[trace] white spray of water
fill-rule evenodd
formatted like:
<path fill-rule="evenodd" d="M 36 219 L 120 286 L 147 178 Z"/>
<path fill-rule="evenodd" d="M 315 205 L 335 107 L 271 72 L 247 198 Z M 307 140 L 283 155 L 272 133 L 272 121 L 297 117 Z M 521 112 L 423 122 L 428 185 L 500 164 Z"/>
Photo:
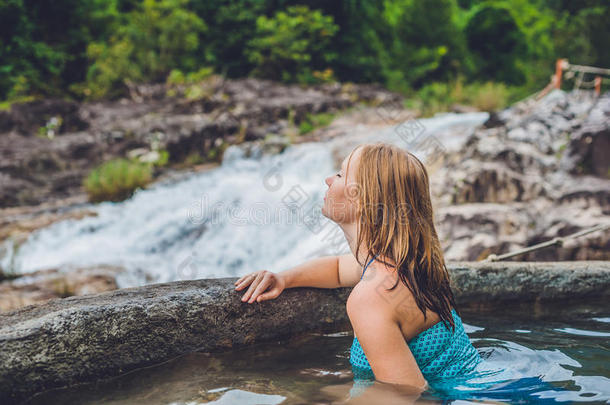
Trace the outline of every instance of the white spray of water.
<path fill-rule="evenodd" d="M 10 262 L 13 272 L 24 273 L 47 268 L 80 267 L 98 265 L 118 265 L 128 270 L 119 276 L 119 287 L 127 287 L 182 279 L 232 277 L 261 269 L 280 271 L 298 264 L 312 257 L 348 252 L 347 243 L 339 227 L 319 213 L 327 187 L 323 180 L 335 171 L 336 165 L 332 150 L 348 150 L 359 143 L 382 141 L 408 148 L 405 132 L 392 125 L 375 131 L 361 126 L 333 141 L 292 145 L 279 155 L 261 155 L 247 158 L 239 147 L 228 147 L 221 167 L 205 172 L 197 173 L 174 183 L 159 183 L 145 190 L 139 190 L 128 200 L 120 203 L 104 202 L 90 207 L 98 216 L 59 222 L 33 233 L 14 255 L 7 254 L 0 263 L 6 269 Z M 458 149 L 475 127 L 487 119 L 488 113 L 449 114 L 418 120 L 425 130 L 424 136 L 436 139 L 445 150 Z M 421 151 L 413 150 L 418 157 Z"/>

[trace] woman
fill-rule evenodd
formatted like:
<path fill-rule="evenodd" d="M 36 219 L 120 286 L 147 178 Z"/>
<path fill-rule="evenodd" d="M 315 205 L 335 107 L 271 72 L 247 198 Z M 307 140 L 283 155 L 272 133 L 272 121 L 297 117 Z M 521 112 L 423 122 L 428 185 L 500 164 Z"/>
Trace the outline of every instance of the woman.
<path fill-rule="evenodd" d="M 241 277 L 236 283 L 236 291 L 250 286 L 241 300 L 251 303 L 275 298 L 286 288 L 306 286 L 322 288 L 353 287 L 346 304 L 347 312 L 354 330 L 354 340 L 349 354 L 355 379 L 370 378 L 383 382 L 412 386 L 423 391 L 428 387 L 428 379 L 467 376 L 482 359 L 465 333 L 456 309 L 449 276 L 434 225 L 428 175 L 425 167 L 413 154 L 390 144 L 378 143 L 360 145 L 343 161 L 339 172 L 325 180 L 328 188 L 321 214 L 338 223 L 344 233 L 352 254 L 318 258 L 277 274 L 264 270 Z"/>

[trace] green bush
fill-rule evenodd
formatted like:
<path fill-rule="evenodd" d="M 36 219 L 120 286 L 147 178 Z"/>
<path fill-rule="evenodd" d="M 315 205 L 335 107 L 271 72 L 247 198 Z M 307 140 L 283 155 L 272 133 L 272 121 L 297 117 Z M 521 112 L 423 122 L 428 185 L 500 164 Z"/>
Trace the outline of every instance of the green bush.
<path fill-rule="evenodd" d="M 477 88 L 473 96 L 472 105 L 480 110 L 489 112 L 499 110 L 506 107 L 508 98 L 508 88 L 502 83 L 487 82 Z"/>
<path fill-rule="evenodd" d="M 465 29 L 467 44 L 477 67 L 477 76 L 483 79 L 501 81 L 514 84 L 524 84 L 526 80 L 524 73 L 519 68 L 518 59 L 527 53 L 527 36 L 521 29 L 513 14 L 510 5 L 502 4 L 495 5 L 489 4 L 484 4 L 475 13 L 469 21 Z"/>
<path fill-rule="evenodd" d="M 406 107 L 419 110 L 422 116 L 427 117 L 432 116 L 437 113 L 451 110 L 453 104 L 459 104 L 472 106 L 482 111 L 495 111 L 504 108 L 511 102 L 517 101 L 517 97 L 520 97 L 522 93 L 522 87 L 509 87 L 501 83 L 490 82 L 482 83 L 475 82 L 473 83 L 463 84 L 463 78 L 459 77 L 458 79 L 447 83 L 443 82 L 435 82 L 425 85 L 406 101 Z"/>
<path fill-rule="evenodd" d="M 332 113 L 319 113 L 317 114 L 307 114 L 305 118 L 299 125 L 299 133 L 302 135 L 310 132 L 317 128 L 328 126 L 332 122 L 336 115 Z"/>
<path fill-rule="evenodd" d="M 175 96 L 177 93 L 176 86 L 183 87 L 182 91 L 185 97 L 190 100 L 200 99 L 211 96 L 213 91 L 213 86 L 206 86 L 205 82 L 213 76 L 214 70 L 212 67 L 203 67 L 197 71 L 185 74 L 178 69 L 173 69 L 167 77 L 166 82 L 170 87 L 167 91 L 167 96 Z"/>
<path fill-rule="evenodd" d="M 123 159 L 115 159 L 104 163 L 100 166 L 92 170 L 83 183 L 83 185 L 89 197 L 89 200 L 93 202 L 108 201 L 121 201 L 130 197 L 136 189 L 143 188 L 152 181 L 152 165 Z"/>

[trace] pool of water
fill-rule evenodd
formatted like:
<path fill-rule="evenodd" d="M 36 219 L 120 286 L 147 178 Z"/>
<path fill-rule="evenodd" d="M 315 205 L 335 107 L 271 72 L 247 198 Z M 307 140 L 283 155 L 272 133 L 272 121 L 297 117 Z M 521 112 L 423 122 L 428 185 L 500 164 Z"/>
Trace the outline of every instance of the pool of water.
<path fill-rule="evenodd" d="M 504 381 L 487 393 L 473 394 L 457 387 L 427 390 L 421 396 L 397 391 L 393 385 L 371 381 L 357 394 L 350 365 L 349 352 L 353 336 L 352 331 L 329 334 L 311 333 L 285 341 L 272 342 L 223 353 L 193 353 L 150 368 L 138 370 L 110 380 L 68 389 L 50 391 L 30 399 L 29 404 L 63 403 L 68 404 L 269 404 L 410 403 L 465 403 L 487 401 L 512 403 L 553 402 L 565 404 L 575 402 L 610 403 L 610 308 L 605 301 L 595 300 L 585 304 L 564 302 L 560 304 L 507 306 L 494 310 L 461 309 L 461 315 L 467 332 L 489 368 L 505 371 L 491 378 L 514 377 L 513 383 Z"/>

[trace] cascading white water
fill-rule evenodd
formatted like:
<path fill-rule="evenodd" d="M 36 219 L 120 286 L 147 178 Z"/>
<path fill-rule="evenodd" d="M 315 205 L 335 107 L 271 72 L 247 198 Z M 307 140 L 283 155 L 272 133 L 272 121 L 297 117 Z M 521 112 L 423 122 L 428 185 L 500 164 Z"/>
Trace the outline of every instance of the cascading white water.
<path fill-rule="evenodd" d="M 10 249 L 0 262 L 3 268 L 19 273 L 24 273 L 47 268 L 69 266 L 81 267 L 101 264 L 123 266 L 127 271 L 118 277 L 119 287 L 125 287 L 183 279 L 231 277 L 260 269 L 280 271 L 315 256 L 348 252 L 347 244 L 339 227 L 319 213 L 327 187 L 324 181 L 336 168 L 332 150 L 348 151 L 351 147 L 364 142 L 384 141 L 408 148 L 422 159 L 421 152 L 413 149 L 397 126 L 374 129 L 358 126 L 348 134 L 326 142 L 299 144 L 288 147 L 283 153 L 246 158 L 238 145 L 227 148 L 221 167 L 195 174 L 173 183 L 160 183 L 135 193 L 129 200 L 119 203 L 107 202 L 90 206 L 97 216 L 59 222 L 36 232 L 13 254 Z M 488 113 L 450 114 L 417 120 L 425 137 L 434 138 L 445 150 L 458 149 L 474 128 L 488 118 Z"/>

